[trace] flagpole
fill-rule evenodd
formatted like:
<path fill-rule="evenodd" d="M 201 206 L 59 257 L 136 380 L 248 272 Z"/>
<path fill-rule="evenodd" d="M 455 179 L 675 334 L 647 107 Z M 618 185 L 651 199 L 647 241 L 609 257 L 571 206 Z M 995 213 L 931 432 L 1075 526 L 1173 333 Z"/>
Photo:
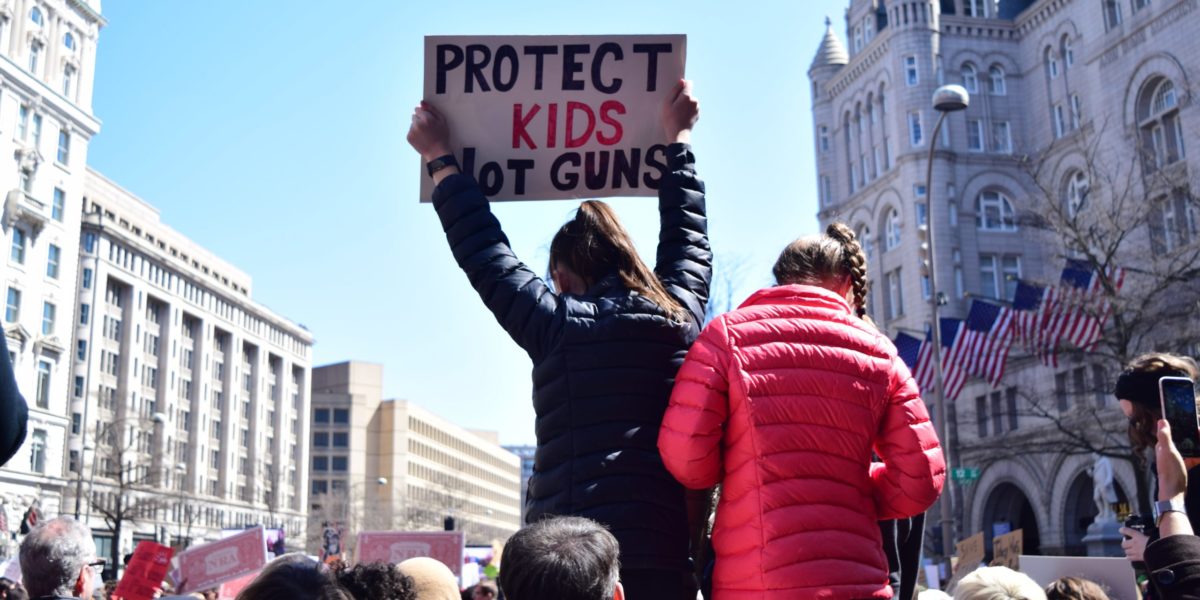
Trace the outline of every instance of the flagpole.
<path fill-rule="evenodd" d="M 930 302 L 933 338 L 932 358 L 935 369 L 935 412 L 942 435 L 942 450 L 947 472 L 943 490 L 939 500 L 940 521 L 942 529 L 943 558 L 948 576 L 952 573 L 951 558 L 954 554 L 955 522 L 952 513 L 951 441 L 952 428 L 948 418 L 944 390 L 944 379 L 939 311 L 941 299 L 938 291 L 935 244 L 935 216 L 932 203 L 934 188 L 932 184 L 933 159 L 939 133 L 949 112 L 964 110 L 969 103 L 969 95 L 962 86 L 949 85 L 938 88 L 933 95 L 933 104 L 939 116 L 929 142 L 927 162 L 925 202 L 928 252 L 928 269 L 930 289 Z"/>

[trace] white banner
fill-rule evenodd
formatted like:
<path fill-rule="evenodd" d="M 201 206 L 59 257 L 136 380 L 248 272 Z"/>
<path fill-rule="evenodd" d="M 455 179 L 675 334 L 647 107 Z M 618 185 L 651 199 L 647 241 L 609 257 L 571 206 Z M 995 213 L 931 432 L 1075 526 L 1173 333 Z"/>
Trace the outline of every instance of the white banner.
<path fill-rule="evenodd" d="M 656 196 L 658 184 L 666 170 L 665 137 L 660 118 L 662 101 L 685 75 L 686 35 L 622 35 L 612 36 L 426 36 L 424 99 L 444 114 L 451 125 L 451 145 L 464 172 L 475 176 L 490 200 L 535 200 L 621 196 Z M 421 202 L 431 202 L 432 182 L 421 163 Z"/>

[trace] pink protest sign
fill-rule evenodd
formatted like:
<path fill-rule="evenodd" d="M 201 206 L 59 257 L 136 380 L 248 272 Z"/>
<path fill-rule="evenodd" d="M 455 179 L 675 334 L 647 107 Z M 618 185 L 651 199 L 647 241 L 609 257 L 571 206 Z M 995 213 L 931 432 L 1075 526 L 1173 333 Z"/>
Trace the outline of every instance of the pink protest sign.
<path fill-rule="evenodd" d="M 263 568 L 267 562 L 264 531 L 262 527 L 256 527 L 218 541 L 190 548 L 179 556 L 180 584 L 182 594 L 216 587 L 225 582 L 255 573 Z"/>
<path fill-rule="evenodd" d="M 238 594 L 254 580 L 259 575 L 260 571 L 255 572 L 221 584 L 218 591 L 218 600 L 235 600 Z"/>
<path fill-rule="evenodd" d="M 396 564 L 413 557 L 431 557 L 445 564 L 457 576 L 461 576 L 465 546 L 465 537 L 463 532 L 364 532 L 359 534 L 357 558 L 359 564 L 378 562 Z"/>
<path fill-rule="evenodd" d="M 160 589 L 169 567 L 173 552 L 171 548 L 149 541 L 140 541 L 137 546 L 114 593 L 115 596 L 128 600 L 151 600 Z"/>

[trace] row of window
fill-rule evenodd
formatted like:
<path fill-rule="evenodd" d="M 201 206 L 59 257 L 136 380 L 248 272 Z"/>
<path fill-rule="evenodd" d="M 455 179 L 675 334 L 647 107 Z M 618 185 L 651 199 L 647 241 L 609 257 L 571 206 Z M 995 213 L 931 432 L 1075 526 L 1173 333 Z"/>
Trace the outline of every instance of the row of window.
<path fill-rule="evenodd" d="M 22 293 L 18 288 L 10 286 L 7 290 L 5 320 L 10 323 L 18 323 L 20 316 Z M 43 301 L 43 315 L 41 331 L 43 336 L 53 336 L 56 324 L 57 308 L 55 304 L 48 301 Z"/>
<path fill-rule="evenodd" d="M 1123 10 L 1124 0 L 1103 0 L 1102 6 L 1103 6 L 1104 19 L 1106 30 L 1111 30 L 1120 26 L 1124 21 Z M 1129 0 L 1132 13 L 1136 13 L 1149 6 L 1152 0 Z"/>

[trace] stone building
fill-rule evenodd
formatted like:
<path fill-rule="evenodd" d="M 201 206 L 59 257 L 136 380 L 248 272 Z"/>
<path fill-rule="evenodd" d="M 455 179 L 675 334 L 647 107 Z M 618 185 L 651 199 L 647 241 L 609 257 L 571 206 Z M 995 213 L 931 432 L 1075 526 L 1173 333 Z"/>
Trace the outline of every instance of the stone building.
<path fill-rule="evenodd" d="M 1056 285 L 1066 258 L 1080 252 L 1047 230 L 1047 212 L 1083 222 L 1119 212 L 1118 202 L 1147 205 L 1146 220 L 1130 226 L 1130 242 L 1111 258 L 1131 270 L 1148 269 L 1146 256 L 1167 256 L 1193 244 L 1198 236 L 1189 149 L 1200 148 L 1200 118 L 1191 88 L 1200 71 L 1200 19 L 1196 0 L 852 0 L 846 12 L 845 43 L 830 23 L 810 68 L 820 222 L 845 221 L 860 235 L 869 256 L 871 316 L 892 337 L 901 330 L 920 337 L 930 318 L 930 283 L 923 266 L 922 231 L 930 218 L 937 237 L 935 264 L 943 317 L 965 318 L 972 296 L 1010 305 L 1019 279 Z M 973 378 L 947 412 L 956 433 L 949 439 L 954 466 L 979 467 L 980 478 L 951 485 L 958 536 L 1023 528 L 1030 553 L 1083 553 L 1081 538 L 1097 509 L 1092 502 L 1091 455 L 1054 430 L 1083 431 L 1111 446 L 1124 444 L 1124 420 L 1110 392 L 1117 360 L 1100 354 L 1068 353 L 1056 367 L 1047 367 L 1015 346 L 999 388 Z M 946 83 L 962 84 L 972 95 L 969 109 L 950 114 L 938 139 L 931 139 L 938 114 L 931 106 L 932 91 Z M 1167 349 L 1196 355 L 1191 325 L 1142 337 L 1129 350 Z M 1115 460 L 1117 489 L 1128 510 L 1137 510 L 1137 470 L 1130 461 Z M 1131 276 L 1124 291 L 1134 294 L 1145 279 Z M 929 145 L 934 144 L 931 185 L 926 184 Z M 929 535 L 926 549 L 940 550 L 940 535 Z M 932 194 L 932 215 L 923 206 L 927 194 Z"/>

